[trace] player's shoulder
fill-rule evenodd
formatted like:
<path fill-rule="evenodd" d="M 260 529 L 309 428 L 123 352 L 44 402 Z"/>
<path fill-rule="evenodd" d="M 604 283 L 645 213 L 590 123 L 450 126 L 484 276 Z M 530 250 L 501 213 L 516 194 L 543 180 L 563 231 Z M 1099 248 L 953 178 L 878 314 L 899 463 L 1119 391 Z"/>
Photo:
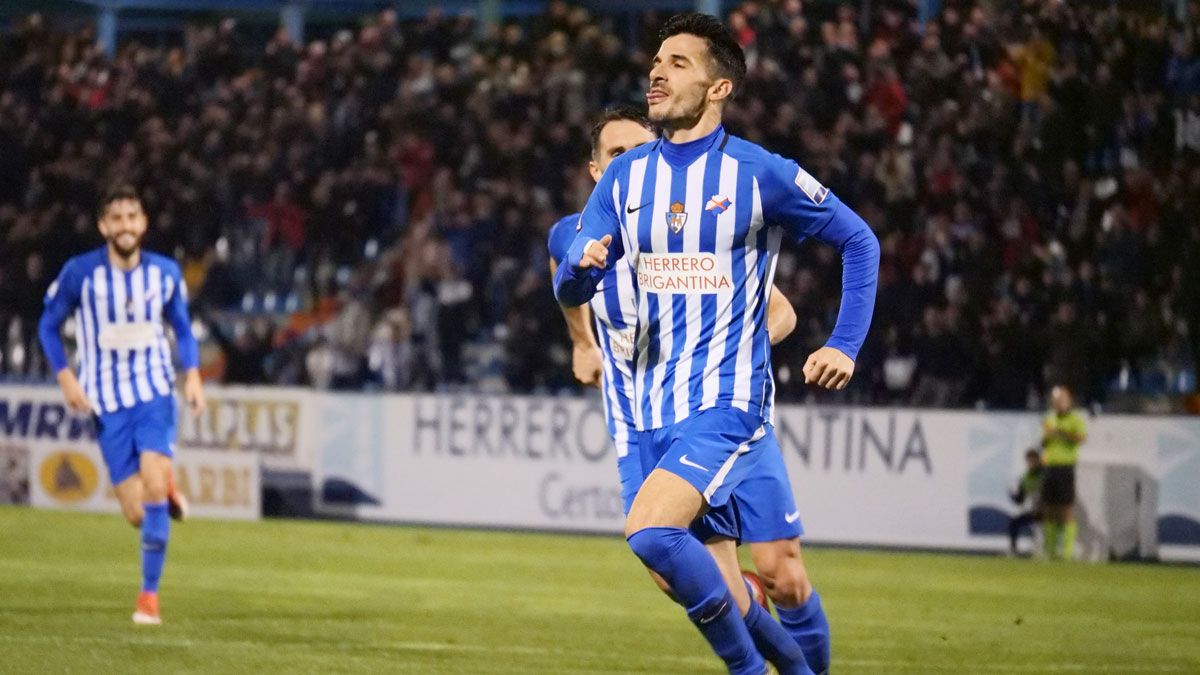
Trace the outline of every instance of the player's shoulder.
<path fill-rule="evenodd" d="M 657 150 L 661 142 L 661 139 L 656 139 L 630 149 L 624 152 L 612 159 L 606 171 L 606 175 L 611 175 L 619 178 L 626 175 L 633 163 L 640 159 L 644 159 Z"/>
<path fill-rule="evenodd" d="M 572 214 L 565 216 L 556 221 L 549 229 L 548 238 L 552 241 L 559 236 L 564 236 L 564 232 L 570 232 L 573 237 L 580 218 L 580 213 L 577 212 Z"/>
<path fill-rule="evenodd" d="M 175 258 L 151 251 L 143 250 L 142 255 L 143 260 L 146 264 L 158 267 L 171 276 L 179 277 L 182 273 L 179 265 Z"/>
<path fill-rule="evenodd" d="M 556 263 L 560 264 L 567 251 L 574 240 L 580 221 L 580 214 L 576 213 L 561 218 L 552 225 L 548 233 L 547 242 L 549 253 Z"/>
<path fill-rule="evenodd" d="M 107 260 L 107 251 L 106 247 L 99 247 L 74 256 L 68 259 L 63 266 L 63 271 L 65 275 L 75 276 L 81 278 L 88 275 L 97 267 L 104 265 Z"/>
<path fill-rule="evenodd" d="M 774 172 L 794 173 L 799 164 L 795 161 L 772 152 L 758 144 L 730 134 L 723 144 L 723 152 L 742 163 L 746 163 L 757 172 Z"/>

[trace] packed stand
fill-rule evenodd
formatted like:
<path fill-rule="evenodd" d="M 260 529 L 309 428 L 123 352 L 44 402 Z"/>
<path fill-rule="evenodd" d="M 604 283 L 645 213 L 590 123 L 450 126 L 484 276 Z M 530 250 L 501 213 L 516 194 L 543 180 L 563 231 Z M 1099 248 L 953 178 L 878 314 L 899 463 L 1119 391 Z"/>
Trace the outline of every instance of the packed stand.
<path fill-rule="evenodd" d="M 124 43 L 112 61 L 101 56 L 90 33 L 55 33 L 34 17 L 0 43 L 0 315 L 1 373 L 44 376 L 30 337 L 44 287 L 66 257 L 98 243 L 92 208 L 98 189 L 119 176 L 142 187 L 153 223 L 146 246 L 175 253 L 185 267 L 210 377 L 226 381 L 397 390 L 461 387 L 498 391 L 557 391 L 571 388 L 568 343 L 546 268 L 545 235 L 551 222 L 578 209 L 590 190 L 585 129 L 592 113 L 611 103 L 641 102 L 660 15 L 644 14 L 637 25 L 553 1 L 543 17 L 478 33 L 472 19 L 431 15 L 409 24 L 387 11 L 327 40 L 294 45 L 281 30 L 265 45 L 244 44 L 233 22 L 188 28 L 178 49 Z M 751 62 L 746 86 L 725 116 L 729 130 L 796 160 L 862 214 L 880 236 L 883 258 L 877 315 L 850 388 L 829 398 L 865 403 L 1026 408 L 1050 381 L 1068 381 L 1091 402 L 1128 392 L 1156 394 L 1194 390 L 1200 331 L 1200 231 L 1188 218 L 1200 210 L 1200 4 L 1179 19 L 1060 4 L 1015 6 L 1001 12 L 968 3 L 948 3 L 936 21 L 920 27 L 910 5 L 881 4 L 865 23 L 854 8 L 782 2 L 744 2 L 727 17 Z M 776 279 L 800 315 L 796 334 L 775 349 L 776 377 L 782 399 L 810 397 L 797 374 L 805 358 L 830 332 L 837 311 L 840 263 L 834 251 L 808 244 L 784 249 Z"/>

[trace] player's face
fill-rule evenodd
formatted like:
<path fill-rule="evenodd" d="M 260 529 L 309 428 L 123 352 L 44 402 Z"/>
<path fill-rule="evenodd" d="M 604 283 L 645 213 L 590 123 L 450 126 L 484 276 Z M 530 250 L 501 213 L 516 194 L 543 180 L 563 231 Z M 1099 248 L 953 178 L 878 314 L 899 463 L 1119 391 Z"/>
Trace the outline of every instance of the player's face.
<path fill-rule="evenodd" d="M 729 79 L 717 77 L 713 72 L 712 57 L 705 39 L 689 34 L 678 34 L 664 40 L 654 58 L 650 75 L 651 86 L 646 95 L 649 119 L 668 128 L 683 128 L 693 125 L 709 106 L 719 105 L 732 91 L 732 83 Z"/>
<path fill-rule="evenodd" d="M 1060 386 L 1053 388 L 1051 392 L 1051 400 L 1053 408 L 1060 413 L 1065 413 L 1070 410 L 1072 403 L 1070 392 Z"/>
<path fill-rule="evenodd" d="M 589 165 L 589 170 L 594 180 L 598 181 L 613 159 L 625 152 L 644 143 L 654 140 L 655 136 L 652 132 L 633 120 L 620 119 L 608 123 L 601 129 L 593 158 Z"/>
<path fill-rule="evenodd" d="M 123 258 L 128 258 L 138 251 L 147 227 L 147 219 L 139 200 L 131 199 L 121 199 L 109 204 L 99 222 L 99 230 L 113 250 Z"/>

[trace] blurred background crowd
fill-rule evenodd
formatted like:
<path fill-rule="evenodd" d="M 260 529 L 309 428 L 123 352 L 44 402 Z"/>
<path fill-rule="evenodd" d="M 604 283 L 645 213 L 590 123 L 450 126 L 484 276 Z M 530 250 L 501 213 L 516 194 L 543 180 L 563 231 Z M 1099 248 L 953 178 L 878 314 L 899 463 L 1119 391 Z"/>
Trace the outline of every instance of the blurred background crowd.
<path fill-rule="evenodd" d="M 146 246 L 176 255 L 185 271 L 208 379 L 345 389 L 555 392 L 572 389 L 569 341 L 550 286 L 545 241 L 548 225 L 581 207 L 592 186 L 586 171 L 588 120 L 607 104 L 641 102 L 662 14 L 640 14 L 635 26 L 555 0 L 540 15 L 483 27 L 468 15 L 401 19 L 391 10 L 298 44 L 282 29 L 272 35 L 245 31 L 231 18 L 190 23 L 176 40 L 123 39 L 111 59 L 99 48 L 92 28 L 64 28 L 37 14 L 13 23 L 0 41 L 0 375 L 12 379 L 47 379 L 34 330 L 44 291 L 66 258 L 99 244 L 93 208 L 100 189 L 118 178 L 139 185 L 152 223 Z M 853 5 L 763 0 L 733 4 L 726 18 L 750 59 L 747 86 L 725 116 L 730 131 L 796 160 L 862 215 L 878 235 L 884 252 L 875 322 L 847 391 L 812 395 L 797 374 L 808 353 L 825 342 L 836 317 L 841 265 L 835 251 L 813 244 L 784 247 L 776 280 L 798 312 L 797 331 L 773 352 L 780 399 L 949 407 L 1033 408 L 1049 383 L 1069 382 L 1084 401 L 1118 408 L 1167 409 L 1195 390 L 1200 336 L 1200 2 L 1170 13 L 1122 11 L 1114 4 L 948 2 L 926 23 L 909 1 L 873 2 L 868 16 Z"/>

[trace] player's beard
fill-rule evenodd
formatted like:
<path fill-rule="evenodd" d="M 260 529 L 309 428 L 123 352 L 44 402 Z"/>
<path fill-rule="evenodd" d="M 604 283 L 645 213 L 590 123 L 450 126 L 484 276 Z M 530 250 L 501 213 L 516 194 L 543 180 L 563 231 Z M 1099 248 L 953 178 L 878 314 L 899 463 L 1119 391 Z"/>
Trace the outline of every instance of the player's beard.
<path fill-rule="evenodd" d="M 669 105 L 657 115 L 652 111 L 648 111 L 650 121 L 661 128 L 673 130 L 690 128 L 698 124 L 706 109 L 705 93 L 707 92 L 707 87 L 701 87 L 693 98 L 678 101 L 674 106 Z"/>
<path fill-rule="evenodd" d="M 137 254 L 140 249 L 143 235 L 131 235 L 133 243 L 126 247 L 121 244 L 121 240 L 126 238 L 126 233 L 122 233 L 108 238 L 109 249 L 120 258 L 127 261 Z"/>

